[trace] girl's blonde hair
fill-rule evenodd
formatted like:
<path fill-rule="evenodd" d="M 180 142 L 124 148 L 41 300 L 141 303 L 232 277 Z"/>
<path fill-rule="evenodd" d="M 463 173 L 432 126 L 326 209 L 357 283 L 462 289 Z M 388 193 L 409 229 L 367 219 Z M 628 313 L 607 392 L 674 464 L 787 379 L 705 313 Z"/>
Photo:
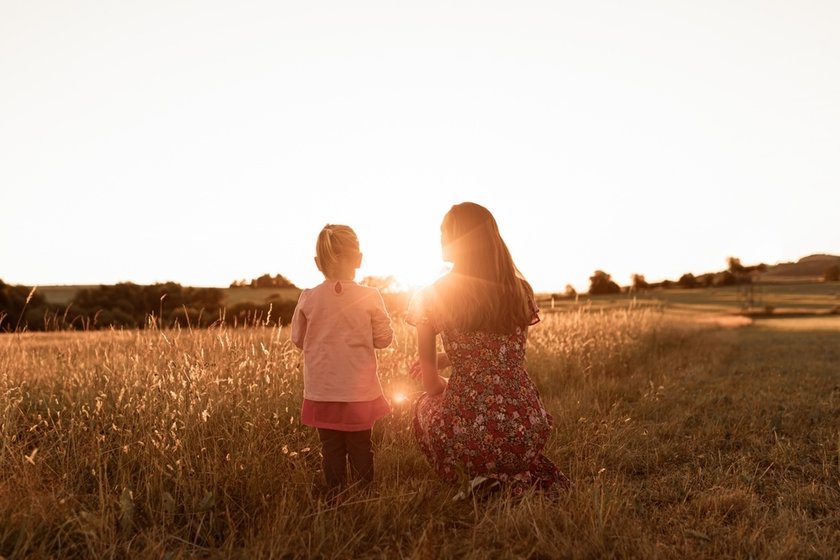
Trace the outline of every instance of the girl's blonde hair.
<path fill-rule="evenodd" d="M 465 202 L 451 207 L 443 219 L 441 227 L 441 239 L 444 259 L 453 263 L 452 271 L 436 282 L 434 292 L 436 312 L 443 320 L 443 326 L 455 327 L 464 330 L 480 330 L 509 333 L 520 327 L 528 326 L 536 321 L 537 308 L 534 301 L 532 288 L 515 265 L 511 255 L 500 233 L 495 218 L 484 206 L 470 202 Z"/>
<path fill-rule="evenodd" d="M 321 270 L 325 275 L 330 276 L 336 273 L 338 265 L 345 259 L 358 257 L 360 253 L 360 246 L 358 238 L 354 230 L 346 225 L 328 224 L 323 227 L 318 236 L 316 244 L 316 255 L 319 259 Z"/>

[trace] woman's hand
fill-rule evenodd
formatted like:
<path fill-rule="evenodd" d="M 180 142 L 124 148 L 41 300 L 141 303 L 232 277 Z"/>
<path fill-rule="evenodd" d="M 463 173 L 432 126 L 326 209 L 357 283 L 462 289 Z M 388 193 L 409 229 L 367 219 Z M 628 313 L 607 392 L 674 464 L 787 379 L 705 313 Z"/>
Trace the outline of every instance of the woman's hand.
<path fill-rule="evenodd" d="M 426 394 L 435 395 L 442 393 L 446 388 L 446 383 L 438 372 L 442 353 L 446 366 L 450 365 L 445 353 L 436 352 L 436 338 L 437 334 L 429 324 L 424 323 L 417 326 L 418 340 L 418 361 L 410 367 L 409 373 L 420 377 Z"/>
<path fill-rule="evenodd" d="M 429 383 L 425 384 L 426 393 L 433 395 L 442 393 L 448 387 L 448 379 L 438 374 L 436 380 Z M 414 380 L 423 379 L 423 373 L 420 364 L 419 358 L 412 363 L 409 369 L 409 376 Z M 448 358 L 446 361 L 448 368 Z M 442 353 L 438 356 L 442 355 L 446 355 Z"/>
<path fill-rule="evenodd" d="M 418 379 L 423 373 L 420 369 L 420 359 L 418 358 L 408 367 L 408 375 L 413 379 Z M 437 363 L 438 369 L 445 369 L 449 367 L 449 356 L 446 355 L 446 352 L 437 352 Z"/>
<path fill-rule="evenodd" d="M 417 379 L 421 377 L 422 374 L 419 357 L 410 365 L 408 373 L 412 379 Z M 450 366 L 448 355 L 444 352 L 439 352 L 436 357 L 437 369 L 444 369 Z"/>

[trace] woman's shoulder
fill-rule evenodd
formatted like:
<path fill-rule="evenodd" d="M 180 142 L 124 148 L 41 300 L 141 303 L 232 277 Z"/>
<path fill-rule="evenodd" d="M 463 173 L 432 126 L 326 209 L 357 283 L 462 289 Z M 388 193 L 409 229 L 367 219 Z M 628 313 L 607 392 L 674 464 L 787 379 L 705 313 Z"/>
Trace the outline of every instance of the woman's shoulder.
<path fill-rule="evenodd" d="M 433 317 L 434 317 L 436 305 L 439 299 L 439 293 L 437 287 L 437 282 L 416 290 L 409 300 L 408 308 L 405 319 L 408 324 L 415 325 L 425 323 L 434 322 Z"/>
<path fill-rule="evenodd" d="M 411 301 L 428 301 L 435 298 L 440 291 L 441 279 L 439 279 L 434 282 L 416 289 L 411 296 Z"/>

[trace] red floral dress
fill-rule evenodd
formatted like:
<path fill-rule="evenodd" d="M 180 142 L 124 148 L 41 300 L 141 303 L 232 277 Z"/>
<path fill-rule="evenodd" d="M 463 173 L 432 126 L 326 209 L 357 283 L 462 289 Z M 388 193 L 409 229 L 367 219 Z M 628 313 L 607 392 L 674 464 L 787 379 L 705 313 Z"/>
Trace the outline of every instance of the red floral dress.
<path fill-rule="evenodd" d="M 442 394 L 434 396 L 422 395 L 415 404 L 413 420 L 413 433 L 422 452 L 440 477 L 447 481 L 456 482 L 460 476 L 473 477 L 480 475 L 506 483 L 517 494 L 529 487 L 535 486 L 544 489 L 568 487 L 568 479 L 542 452 L 553 426 L 553 420 L 542 404 L 535 385 L 524 367 L 527 333 L 527 327 L 510 334 L 499 334 L 480 331 L 463 332 L 453 329 L 440 331 L 444 349 L 452 363 L 448 387 Z M 422 299 L 418 297 L 412 302 L 406 320 L 410 324 L 434 321 L 423 308 Z M 535 310 L 534 323 L 539 320 Z"/>

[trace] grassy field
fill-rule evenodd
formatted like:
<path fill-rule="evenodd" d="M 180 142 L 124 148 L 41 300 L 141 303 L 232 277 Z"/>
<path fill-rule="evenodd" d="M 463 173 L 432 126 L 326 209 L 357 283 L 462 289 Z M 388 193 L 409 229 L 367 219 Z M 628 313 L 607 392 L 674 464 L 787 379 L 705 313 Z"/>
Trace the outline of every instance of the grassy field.
<path fill-rule="evenodd" d="M 707 302 L 674 302 L 694 309 L 613 303 L 548 314 L 531 332 L 528 366 L 557 425 L 546 452 L 574 482 L 573 490 L 559 497 L 530 494 L 520 499 L 452 500 L 458 489 L 438 482 L 410 438 L 410 402 L 393 402 L 394 412 L 375 426 L 377 478 L 373 494 L 350 494 L 340 506 L 330 508 L 319 496 L 320 475 L 317 437 L 297 420 L 301 397 L 300 355 L 288 342 L 285 328 L 6 334 L 0 337 L 0 557 L 17 558 L 839 558 L 840 527 L 840 315 L 762 318 L 737 329 L 696 318 L 729 311 Z M 417 394 L 419 387 L 404 375 L 414 354 L 413 332 L 398 322 L 396 343 L 378 354 L 387 395 Z M 812 295 L 803 293 L 795 306 L 801 309 Z"/>

